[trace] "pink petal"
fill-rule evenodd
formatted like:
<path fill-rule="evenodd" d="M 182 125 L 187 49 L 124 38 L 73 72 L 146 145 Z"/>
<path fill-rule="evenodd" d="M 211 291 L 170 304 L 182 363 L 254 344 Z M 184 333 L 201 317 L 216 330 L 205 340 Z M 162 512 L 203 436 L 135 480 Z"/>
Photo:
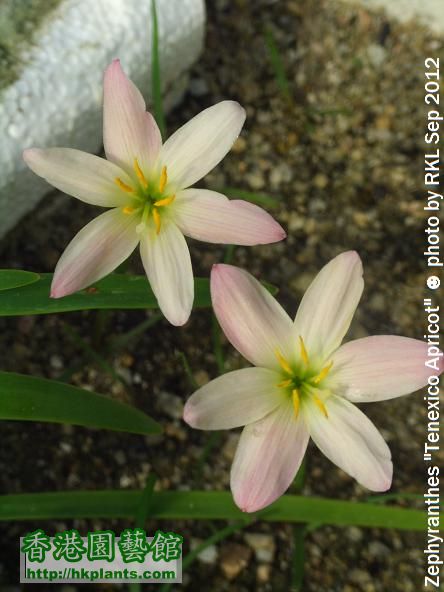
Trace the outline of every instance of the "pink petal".
<path fill-rule="evenodd" d="M 165 143 L 161 151 L 161 160 L 168 168 L 168 177 L 177 189 L 183 189 L 190 186 L 203 177 L 219 163 L 226 155 L 239 135 L 246 117 L 245 110 L 235 101 L 223 101 L 204 110 L 175 132 Z"/>
<path fill-rule="evenodd" d="M 356 407 L 344 398 L 332 395 L 325 402 L 328 418 L 324 415 L 314 402 L 304 402 L 302 410 L 310 435 L 320 450 L 335 464 L 365 487 L 373 491 L 386 491 L 391 485 L 393 469 L 390 450 L 379 432 L 370 420 Z"/>
<path fill-rule="evenodd" d="M 326 264 L 314 279 L 304 295 L 295 318 L 295 338 L 302 336 L 310 358 L 317 358 L 321 363 L 339 346 L 348 329 L 362 293 L 364 284 L 362 276 L 362 264 L 357 252 L 349 251 L 339 255 Z"/>
<path fill-rule="evenodd" d="M 149 228 L 142 237 L 140 248 L 142 261 L 152 289 L 158 301 L 159 307 L 172 325 L 180 326 L 186 323 L 190 315 L 194 297 L 194 287 L 193 274 L 189 250 L 183 235 L 177 227 L 171 222 L 162 222 L 162 227 L 160 233 L 156 234 L 153 228 Z"/>
<path fill-rule="evenodd" d="M 262 208 L 242 200 L 230 200 L 222 194 L 209 190 L 189 189 L 180 192 L 174 205 L 174 218 L 176 223 L 185 235 L 195 239 L 213 243 L 244 245 L 268 244 L 282 240 L 287 235 L 280 225 L 266 212 Z"/>
<path fill-rule="evenodd" d="M 97 281 L 111 272 L 123 262 L 134 250 L 139 240 L 136 229 L 139 218 L 136 214 L 128 215 L 123 214 L 121 209 L 112 209 L 102 214 L 83 227 L 69 244 L 59 260 L 55 270 L 51 288 L 51 297 L 56 298 L 62 297 L 84 288 Z"/>
<path fill-rule="evenodd" d="M 286 491 L 292 482 L 301 464 L 307 447 L 309 436 L 304 423 L 300 415 L 296 418 L 291 404 L 288 399 L 285 404 L 281 405 L 274 411 L 262 419 L 246 426 L 243 431 L 237 449 L 231 472 L 231 487 L 235 502 L 241 510 L 248 512 L 255 512 L 272 503 Z"/>
<path fill-rule="evenodd" d="M 341 346 L 333 355 L 333 368 L 331 380 L 335 382 L 336 388 L 341 395 L 354 402 L 367 402 L 384 400 L 408 394 L 421 388 L 427 384 L 429 376 L 442 374 L 444 367 L 442 355 L 436 358 L 437 369 L 426 366 L 425 362 L 429 361 L 427 344 L 421 341 L 404 337 L 389 335 L 367 337 L 349 342 Z"/>
<path fill-rule="evenodd" d="M 23 158 L 31 170 L 56 188 L 84 202 L 99 206 L 112 207 L 125 205 L 128 201 L 128 196 L 118 188 L 115 182 L 116 177 L 129 184 L 131 181 L 123 170 L 114 164 L 102 158 L 78 150 L 65 148 L 56 148 L 42 149 L 33 148 L 23 151 Z"/>
<path fill-rule="evenodd" d="M 119 60 L 114 60 L 105 71 L 104 80 L 103 126 L 104 146 L 107 158 L 131 174 L 134 170 L 134 159 L 137 158 L 139 165 L 147 175 L 155 164 L 161 147 L 161 138 L 159 129 L 152 115 L 146 112 L 145 101 L 137 88 L 126 76 L 121 67 Z"/>
<path fill-rule="evenodd" d="M 187 402 L 184 409 L 184 420 L 192 427 L 207 430 L 227 429 L 242 426 L 260 419 L 275 409 L 283 400 L 285 393 L 277 385 L 281 380 L 280 376 L 272 370 L 261 368 L 246 368 L 230 372 L 218 377 L 196 391 Z"/>
<path fill-rule="evenodd" d="M 269 368 L 273 370 L 279 369 L 276 356 L 277 349 L 287 359 L 292 357 L 293 350 L 292 337 L 292 323 L 287 314 L 279 304 L 261 284 L 247 272 L 231 265 L 219 264 L 213 266 L 211 277 L 211 294 L 214 311 L 225 334 L 234 347 L 248 360 L 254 365 Z"/>

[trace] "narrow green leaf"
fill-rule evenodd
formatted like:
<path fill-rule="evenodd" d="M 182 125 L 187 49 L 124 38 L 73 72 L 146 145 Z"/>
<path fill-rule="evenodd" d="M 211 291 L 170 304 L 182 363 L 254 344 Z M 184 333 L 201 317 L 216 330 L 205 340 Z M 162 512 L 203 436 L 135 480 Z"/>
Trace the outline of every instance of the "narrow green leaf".
<path fill-rule="evenodd" d="M 22 287 L 0 292 L 0 316 L 9 316 L 43 314 L 57 313 L 80 310 L 103 309 L 158 309 L 157 301 L 150 287 L 146 276 L 136 276 L 117 274 L 111 274 L 91 287 L 63 298 L 55 299 L 49 297 L 52 274 L 41 274 L 39 280 L 31 284 Z M 194 306 L 198 308 L 211 307 L 211 302 L 209 290 L 209 281 L 205 278 L 195 278 L 195 299 Z"/>
<path fill-rule="evenodd" d="M 139 434 L 161 433 L 161 426 L 148 416 L 139 410 L 101 395 L 56 381 L 0 371 L 0 419 L 66 423 L 95 428 L 108 429 Z"/>
<path fill-rule="evenodd" d="M 290 87 L 286 73 L 284 63 L 276 43 L 272 30 L 268 26 L 265 31 L 265 41 L 277 86 L 278 86 L 279 90 L 286 99 L 290 101 L 292 97 L 291 96 Z"/>
<path fill-rule="evenodd" d="M 292 572 L 291 579 L 292 583 L 291 590 L 293 592 L 301 592 L 304 578 L 305 552 L 305 544 L 306 526 L 302 524 L 293 526 L 293 538 L 292 561 Z"/>
<path fill-rule="evenodd" d="M 285 495 L 268 508 L 256 514 L 251 518 L 265 521 L 311 523 L 341 526 L 350 526 L 373 527 L 406 530 L 423 531 L 426 525 L 426 512 L 396 507 L 301 496 Z M 135 509 L 141 503 L 142 491 L 88 491 L 8 495 L 0 496 L 0 520 L 26 520 L 78 518 L 133 518 Z M 234 505 L 230 492 L 179 491 L 153 493 L 150 515 L 152 519 L 229 520 L 243 520 L 246 516 Z"/>
<path fill-rule="evenodd" d="M 150 287 L 146 276 L 137 276 L 118 274 L 111 274 L 89 288 L 65 297 L 56 299 L 49 297 L 52 274 L 40 274 L 38 280 L 28 285 L 8 290 L 0 291 L 0 316 L 13 316 L 47 314 L 85 310 L 93 310 L 158 309 L 157 301 Z M 195 278 L 194 283 L 195 294 L 194 303 L 194 308 L 211 308 L 211 300 L 208 278 Z M 277 293 L 277 288 L 266 282 L 262 283 L 273 295 Z"/>
<path fill-rule="evenodd" d="M 30 284 L 39 280 L 40 276 L 38 273 L 20 270 L 12 269 L 4 269 L 0 271 L 0 291 L 7 290 Z"/>
<path fill-rule="evenodd" d="M 215 190 L 231 198 L 236 199 L 242 199 L 258 205 L 263 206 L 269 208 L 276 208 L 279 204 L 278 200 L 274 197 L 270 196 L 266 194 L 248 191 L 231 187 L 226 187 Z"/>
<path fill-rule="evenodd" d="M 160 70 L 159 41 L 159 35 L 156 0 L 151 0 L 152 37 L 152 52 L 151 71 L 152 91 L 154 114 L 155 119 L 160 130 L 162 138 L 165 139 L 166 130 L 166 126 L 163 108 L 162 95 L 161 75 Z"/>
<path fill-rule="evenodd" d="M 193 374 L 191 367 L 187 358 L 184 352 L 180 351 L 176 353 L 181 360 L 186 374 L 191 387 L 194 389 L 192 390 L 196 390 L 200 387 L 199 386 Z"/>
<path fill-rule="evenodd" d="M 115 351 L 127 346 L 131 342 L 136 341 L 146 332 L 161 320 L 164 316 L 160 313 L 156 313 L 144 321 L 143 321 L 127 332 L 117 336 L 112 339 L 109 347 L 111 351 Z"/>
<path fill-rule="evenodd" d="M 140 502 L 137 508 L 135 519 L 135 527 L 143 529 L 150 513 L 155 484 L 156 484 L 157 478 L 152 472 L 148 477 L 140 498 Z"/>

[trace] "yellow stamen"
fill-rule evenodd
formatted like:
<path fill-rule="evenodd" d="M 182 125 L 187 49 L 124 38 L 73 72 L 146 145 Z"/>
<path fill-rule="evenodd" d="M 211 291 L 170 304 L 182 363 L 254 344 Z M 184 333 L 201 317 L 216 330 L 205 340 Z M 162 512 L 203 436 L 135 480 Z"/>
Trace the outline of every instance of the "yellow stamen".
<path fill-rule="evenodd" d="M 291 380 L 293 379 L 287 379 L 277 384 L 277 387 L 280 388 L 285 388 L 291 385 L 293 381 Z"/>
<path fill-rule="evenodd" d="M 309 360 L 308 355 L 304 342 L 303 338 L 300 336 L 299 335 L 300 352 L 304 363 L 308 366 L 309 364 Z"/>
<path fill-rule="evenodd" d="M 300 395 L 297 389 L 292 390 L 292 399 L 295 416 L 296 417 L 298 416 L 300 405 Z"/>
<path fill-rule="evenodd" d="M 288 362 L 283 356 L 278 349 L 277 351 L 276 349 L 275 354 L 279 364 L 284 371 L 288 374 L 292 375 L 294 373 L 293 372 Z"/>
<path fill-rule="evenodd" d="M 325 405 L 321 399 L 315 394 L 313 395 L 313 399 L 315 403 L 326 418 L 328 419 L 328 413 Z"/>
<path fill-rule="evenodd" d="M 154 201 L 154 206 L 161 207 L 169 205 L 174 201 L 176 197 L 175 195 L 172 195 L 165 198 L 158 200 L 155 203 Z"/>
<path fill-rule="evenodd" d="M 163 165 L 162 169 L 159 182 L 159 191 L 161 194 L 164 190 L 167 183 L 167 178 L 168 180 L 167 173 L 167 167 Z"/>
<path fill-rule="evenodd" d="M 328 365 L 324 367 L 318 375 L 313 378 L 313 380 L 314 384 L 318 384 L 323 380 L 324 380 L 330 371 L 333 365 L 333 361 L 331 361 Z"/>
<path fill-rule="evenodd" d="M 126 214 L 130 214 L 134 212 L 135 211 L 133 207 L 127 206 L 123 208 L 123 213 Z"/>
<path fill-rule="evenodd" d="M 148 183 L 140 166 L 136 157 L 134 160 L 134 169 L 141 185 L 142 185 L 142 187 L 146 189 L 148 187 Z"/>
<path fill-rule="evenodd" d="M 134 194 L 135 192 L 133 188 L 124 182 L 119 178 L 115 178 L 115 183 L 124 191 L 131 194 Z"/>
<path fill-rule="evenodd" d="M 153 218 L 155 223 L 156 229 L 156 234 L 158 234 L 160 233 L 161 225 L 161 218 L 159 213 L 157 209 L 155 208 L 154 207 L 152 212 L 153 214 Z"/>

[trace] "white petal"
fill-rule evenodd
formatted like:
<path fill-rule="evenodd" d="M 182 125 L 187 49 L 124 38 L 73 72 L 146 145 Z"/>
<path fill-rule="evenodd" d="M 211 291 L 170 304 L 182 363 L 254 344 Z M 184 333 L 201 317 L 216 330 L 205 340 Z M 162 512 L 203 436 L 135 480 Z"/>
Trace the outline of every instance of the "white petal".
<path fill-rule="evenodd" d="M 302 336 L 309 355 L 323 362 L 340 344 L 348 329 L 362 293 L 364 284 L 362 276 L 362 264 L 357 252 L 349 251 L 339 255 L 322 268 L 309 287 L 303 297 L 295 319 L 295 337 Z"/>
<path fill-rule="evenodd" d="M 227 373 L 218 377 L 196 391 L 187 402 L 184 409 L 184 420 L 191 426 L 198 429 L 211 430 L 227 429 L 242 426 L 260 419 L 275 409 L 283 400 L 286 395 L 277 385 L 281 380 L 280 376 L 274 371 L 262 368 L 247 368 Z"/>
<path fill-rule="evenodd" d="M 365 487 L 373 491 L 385 491 L 390 488 L 393 470 L 390 450 L 379 432 L 373 424 L 360 410 L 347 400 L 333 395 L 326 399 L 325 404 L 328 416 L 327 418 L 313 402 L 304 402 L 302 410 L 310 435 L 320 450 L 334 463 Z"/>
<path fill-rule="evenodd" d="M 186 323 L 191 313 L 194 295 L 194 288 L 193 275 L 190 254 L 184 236 L 173 223 L 165 221 L 158 236 L 152 228 L 143 234 L 140 246 L 142 261 L 152 289 L 165 316 L 173 325 L 180 326 Z"/>
<path fill-rule="evenodd" d="M 147 175 L 155 164 L 161 147 L 161 138 L 159 129 L 153 117 L 146 111 L 145 102 L 139 90 L 126 76 L 121 67 L 119 60 L 114 60 L 106 70 L 104 78 L 103 135 L 105 151 L 107 158 L 131 174 L 134 170 L 134 159 L 137 158 L 139 165 Z"/>
<path fill-rule="evenodd" d="M 204 176 L 218 164 L 228 152 L 241 131 L 246 116 L 245 111 L 236 101 L 223 101 L 201 112 L 178 130 L 166 141 L 161 150 L 161 162 L 167 166 L 169 180 L 180 190 L 193 184 Z"/>
<path fill-rule="evenodd" d="M 243 431 L 237 449 L 231 472 L 231 487 L 235 502 L 241 510 L 248 512 L 255 512 L 272 503 L 286 491 L 292 482 L 302 462 L 307 447 L 309 435 L 300 414 L 296 419 L 291 403 L 288 399 L 286 404 L 281 405 L 274 411 L 262 419 L 246 426 Z"/>
<path fill-rule="evenodd" d="M 335 390 L 348 399 L 355 402 L 381 401 L 408 394 L 417 390 L 426 385 L 429 377 L 434 374 L 439 375 L 443 370 L 443 357 L 437 357 L 437 369 L 426 367 L 425 362 L 429 359 L 427 343 L 418 340 L 398 336 L 388 335 L 386 336 L 372 336 L 349 342 L 341 346 L 333 355 L 333 369 L 331 379 L 335 385 Z"/>
<path fill-rule="evenodd" d="M 32 171 L 49 182 L 53 186 L 62 191 L 79 199 L 84 202 L 99 206 L 112 207 L 124 205 L 128 202 L 128 196 L 117 187 L 115 180 L 119 176 L 125 183 L 131 183 L 125 172 L 114 164 L 102 158 L 78 150 L 65 148 L 56 148 L 40 149 L 32 148 L 24 151 L 23 156 L 26 163 Z"/>
<path fill-rule="evenodd" d="M 193 188 L 180 192 L 174 204 L 174 218 L 176 223 L 185 235 L 195 239 L 213 243 L 247 245 L 267 244 L 280 241 L 287 235 L 280 225 L 263 209 L 253 204 L 240 200 L 230 200 L 225 196 L 214 191 L 197 189 Z"/>
<path fill-rule="evenodd" d="M 225 334 L 234 347 L 248 360 L 254 365 L 275 370 L 279 369 L 276 354 L 277 349 L 287 359 L 292 357 L 292 323 L 286 312 L 264 287 L 249 273 L 231 265 L 219 264 L 213 266 L 211 277 L 211 294 L 214 311 Z"/>
<path fill-rule="evenodd" d="M 102 214 L 83 227 L 69 244 L 59 260 L 56 267 L 51 288 L 51 297 L 58 298 L 69 294 L 84 288 L 110 273 L 124 261 L 130 255 L 137 245 L 139 238 L 136 232 L 136 227 L 139 220 L 138 216 L 133 214 L 127 215 L 123 214 L 121 209 L 112 209 Z"/>

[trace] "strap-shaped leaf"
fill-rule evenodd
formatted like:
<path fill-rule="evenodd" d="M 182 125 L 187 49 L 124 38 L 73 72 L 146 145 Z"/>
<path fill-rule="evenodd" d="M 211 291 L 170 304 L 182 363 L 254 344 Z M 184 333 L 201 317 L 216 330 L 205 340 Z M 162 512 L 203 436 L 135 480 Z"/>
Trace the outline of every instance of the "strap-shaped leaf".
<path fill-rule="evenodd" d="M 0 269 L 0 291 L 7 290 L 27 285 L 34 282 L 39 281 L 40 275 L 36 273 L 27 271 L 12 269 Z"/>
<path fill-rule="evenodd" d="M 161 426 L 147 415 L 137 409 L 93 392 L 55 381 L 12 373 L 0 372 L 0 419 L 36 421 L 74 424 L 82 426 L 128 432 L 139 434 L 161 433 Z"/>
<path fill-rule="evenodd" d="M 154 309 L 158 308 L 156 299 L 145 276 L 134 276 L 119 274 L 111 274 L 91 287 L 63 298 L 55 299 L 49 297 L 52 274 L 41 274 L 39 280 L 26 286 L 0 292 L 0 316 L 11 316 L 44 314 L 93 309 Z M 195 278 L 195 307 L 211 307 L 209 288 L 209 280 L 202 278 Z"/>
<path fill-rule="evenodd" d="M 258 519 L 268 521 L 310 523 L 343 526 L 354 525 L 358 526 L 423 531 L 426 524 L 426 514 L 422 511 L 362 503 L 289 495 L 285 495 L 269 507 L 254 516 Z M 0 520 L 22 520 L 80 518 L 132 518 L 142 499 L 143 491 L 132 491 L 110 490 L 8 495 L 0 496 Z M 230 492 L 176 491 L 167 492 L 154 492 L 150 501 L 150 519 L 183 519 L 202 520 L 211 519 L 248 520 L 252 517 L 240 511 L 234 504 Z"/>

